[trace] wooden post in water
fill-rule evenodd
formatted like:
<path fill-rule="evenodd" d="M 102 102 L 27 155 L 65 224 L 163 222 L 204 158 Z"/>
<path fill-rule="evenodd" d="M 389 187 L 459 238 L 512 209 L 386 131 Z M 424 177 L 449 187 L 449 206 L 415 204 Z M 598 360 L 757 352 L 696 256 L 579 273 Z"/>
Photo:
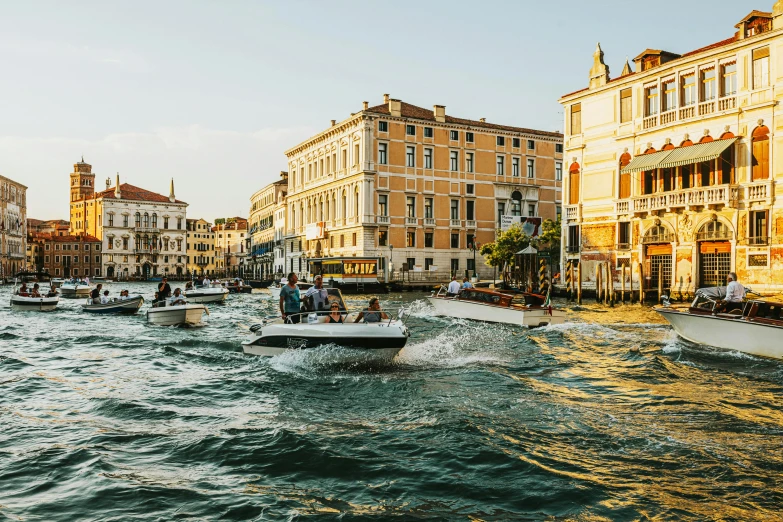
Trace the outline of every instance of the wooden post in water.
<path fill-rule="evenodd" d="M 621 303 L 625 304 L 624 303 L 625 299 L 625 282 L 626 270 L 625 264 L 621 264 Z"/>
<path fill-rule="evenodd" d="M 615 292 L 613 274 L 613 267 L 611 261 L 607 263 L 607 271 L 609 288 L 610 300 L 610 306 L 613 307 L 615 303 Z"/>
<path fill-rule="evenodd" d="M 644 271 L 642 262 L 638 262 L 639 284 L 639 303 L 643 305 L 644 303 Z"/>
<path fill-rule="evenodd" d="M 659 273 L 658 282 L 658 297 L 657 301 L 660 305 L 662 296 L 663 284 L 662 271 L 659 267 L 659 270 L 658 275 Z"/>
<path fill-rule="evenodd" d="M 595 284 L 596 298 L 596 302 L 600 304 L 601 300 L 601 263 L 596 263 L 595 272 Z"/>
<path fill-rule="evenodd" d="M 577 287 L 577 302 L 580 306 L 582 303 L 582 266 L 580 262 L 577 267 L 578 272 Z"/>

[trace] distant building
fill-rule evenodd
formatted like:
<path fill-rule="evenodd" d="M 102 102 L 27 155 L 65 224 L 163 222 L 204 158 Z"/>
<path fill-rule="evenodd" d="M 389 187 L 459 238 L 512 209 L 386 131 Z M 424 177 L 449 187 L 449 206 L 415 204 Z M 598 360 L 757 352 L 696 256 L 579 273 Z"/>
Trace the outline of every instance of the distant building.
<path fill-rule="evenodd" d="M 35 233 L 32 239 L 36 252 L 35 266 L 31 269 L 42 269 L 54 277 L 68 278 L 73 277 L 93 277 L 101 275 L 101 241 L 96 237 L 84 234 L 80 235 L 56 235 L 49 233 Z"/>
<path fill-rule="evenodd" d="M 12 277 L 16 273 L 25 268 L 26 263 L 27 239 L 25 230 L 26 220 L 26 193 L 27 187 L 6 177 L 0 176 L 0 279 Z"/>
<path fill-rule="evenodd" d="M 186 219 L 187 233 L 187 271 L 195 276 L 214 275 L 216 270 L 215 243 L 215 233 L 212 229 L 212 224 L 205 220 L 201 219 Z"/>
<path fill-rule="evenodd" d="M 32 218 L 28 218 L 27 222 L 28 226 L 27 233 L 46 233 L 56 235 L 68 235 L 70 227 L 70 222 L 66 220 L 40 220 Z"/>
<path fill-rule="evenodd" d="M 123 279 L 133 278 L 144 279 L 154 276 L 173 276 L 184 277 L 187 259 L 186 212 L 188 204 L 175 198 L 173 178 L 170 184 L 170 192 L 168 197 L 126 183 L 121 184 L 117 174 L 115 186 L 111 187 L 110 179 L 106 179 L 106 190 L 95 193 L 92 166 L 82 161 L 74 165 L 74 172 L 70 175 L 71 183 L 70 224 L 72 235 L 87 234 L 99 238 L 103 243 L 103 264 L 105 277 Z"/>
<path fill-rule="evenodd" d="M 757 290 L 783 290 L 783 204 L 779 198 L 783 179 L 783 146 L 775 133 L 783 126 L 777 94 L 783 90 L 783 75 L 776 69 L 783 59 L 783 2 L 776 2 L 772 12 L 753 11 L 739 21 L 730 37 L 681 55 L 660 50 L 646 49 L 616 77 L 611 78 L 600 47 L 595 50 L 588 87 L 561 97 L 565 118 L 565 148 L 568 161 L 563 224 L 564 260 L 581 265 L 585 286 L 594 286 L 597 263 L 607 263 L 618 287 L 622 266 L 632 268 L 638 286 L 638 266 L 642 266 L 644 288 L 691 292 L 698 287 L 725 285 L 728 272 L 737 272 L 740 282 Z M 687 31 L 687 22 L 673 18 L 672 23 Z"/>
<path fill-rule="evenodd" d="M 497 230 L 510 219 L 520 221 L 524 219 L 557 218 L 561 202 L 562 134 L 449 116 L 444 106 L 436 105 L 430 110 L 384 96 L 383 104 L 371 107 L 365 101 L 363 109 L 341 122 L 333 121 L 328 128 L 286 151 L 289 173 L 287 198 L 286 271 L 307 273 L 307 260 L 339 256 L 380 257 L 381 271 L 393 260 L 396 270 L 406 265 L 408 269 L 452 273 L 476 272 L 487 278 L 493 271 L 470 248 L 495 240 Z"/>
<path fill-rule="evenodd" d="M 275 265 L 275 249 L 282 247 L 282 238 L 275 238 L 276 222 L 276 211 L 284 201 L 288 186 L 288 172 L 281 172 L 281 179 L 268 185 L 255 193 L 251 198 L 251 202 L 249 218 L 248 243 L 247 251 L 249 255 L 248 262 L 249 272 L 247 276 L 256 279 L 268 279 L 276 272 L 280 272 Z"/>
<path fill-rule="evenodd" d="M 240 217 L 216 219 L 212 230 L 215 234 L 215 253 L 216 271 L 220 276 L 244 277 L 245 263 L 247 255 L 246 246 L 246 239 L 248 228 L 248 220 Z"/>

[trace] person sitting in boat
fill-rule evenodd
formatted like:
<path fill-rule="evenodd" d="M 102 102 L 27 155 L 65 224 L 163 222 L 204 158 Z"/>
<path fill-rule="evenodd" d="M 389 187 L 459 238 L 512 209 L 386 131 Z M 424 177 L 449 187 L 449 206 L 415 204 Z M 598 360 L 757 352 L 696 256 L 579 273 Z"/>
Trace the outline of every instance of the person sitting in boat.
<path fill-rule="evenodd" d="M 344 323 L 344 319 L 343 314 L 340 313 L 340 308 L 339 303 L 335 301 L 330 304 L 330 312 L 328 316 L 328 323 Z"/>
<path fill-rule="evenodd" d="M 328 294 L 327 290 L 323 288 L 323 280 L 321 275 L 316 275 L 314 281 L 314 286 L 308 289 L 305 295 L 305 304 L 307 311 L 325 312 L 328 301 Z"/>
<path fill-rule="evenodd" d="M 109 291 L 107 290 L 105 291 L 104 291 L 100 299 L 100 303 L 103 304 L 107 304 L 111 302 L 111 300 L 109 297 Z"/>
<path fill-rule="evenodd" d="M 30 297 L 35 297 L 39 298 L 42 297 L 39 290 L 39 284 L 35 283 L 31 292 L 30 293 Z"/>
<path fill-rule="evenodd" d="M 447 295 L 452 297 L 457 296 L 460 290 L 460 284 L 457 280 L 456 273 L 452 278 L 452 279 L 448 286 L 447 291 Z"/>
<path fill-rule="evenodd" d="M 100 298 L 101 294 L 102 284 L 99 283 L 96 287 L 96 288 L 91 291 L 90 295 L 91 301 L 92 299 L 92 304 L 100 304 Z"/>
<path fill-rule="evenodd" d="M 726 296 L 722 304 L 722 308 L 725 313 L 729 313 L 733 310 L 743 310 L 743 301 L 747 295 L 744 286 L 738 282 L 736 273 L 730 272 L 727 277 Z"/>
<path fill-rule="evenodd" d="M 51 286 L 46 296 L 47 298 L 56 297 L 57 295 L 57 291 L 55 288 L 51 288 Z"/>
<path fill-rule="evenodd" d="M 29 290 L 27 287 L 26 283 L 23 282 L 20 287 L 17 293 L 17 295 L 22 296 L 27 296 L 29 292 Z"/>
<path fill-rule="evenodd" d="M 129 294 L 128 290 L 122 290 L 120 293 L 119 300 L 125 300 L 129 299 Z"/>
<path fill-rule="evenodd" d="M 186 284 L 185 289 L 185 291 L 193 290 L 193 285 L 192 281 L 188 281 Z"/>
<path fill-rule="evenodd" d="M 175 288 L 173 295 L 169 299 L 168 306 L 182 305 L 187 304 L 185 298 L 181 293 L 180 288 Z"/>
<path fill-rule="evenodd" d="M 365 323 L 370 323 L 379 322 L 383 319 L 388 319 L 389 317 L 385 312 L 381 311 L 379 299 L 376 296 L 370 299 L 368 308 L 360 312 L 354 322 L 357 323 L 363 319 Z"/>

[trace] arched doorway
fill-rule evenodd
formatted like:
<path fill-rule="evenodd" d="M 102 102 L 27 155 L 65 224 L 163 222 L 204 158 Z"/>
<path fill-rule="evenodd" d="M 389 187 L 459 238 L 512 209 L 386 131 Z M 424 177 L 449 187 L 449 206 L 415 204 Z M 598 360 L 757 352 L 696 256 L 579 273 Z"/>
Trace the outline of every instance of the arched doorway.
<path fill-rule="evenodd" d="M 649 289 L 657 289 L 660 284 L 663 289 L 669 289 L 672 283 L 672 242 L 674 239 L 673 234 L 663 225 L 658 224 L 649 228 L 643 237 L 643 241 L 645 253 L 645 286 Z"/>
<path fill-rule="evenodd" d="M 727 224 L 713 217 L 713 219 L 703 224 L 696 235 L 699 247 L 699 287 L 722 286 L 726 284 L 726 278 L 731 269 L 731 240 L 733 236 L 732 231 Z"/>
<path fill-rule="evenodd" d="M 179 267 L 179 265 L 176 269 L 176 273 L 177 277 L 181 277 L 182 275 L 182 267 Z"/>
<path fill-rule="evenodd" d="M 114 277 L 115 270 L 113 266 L 108 266 L 107 268 L 107 272 L 106 277 L 109 279 L 113 279 Z"/>
<path fill-rule="evenodd" d="M 144 279 L 148 279 L 150 277 L 152 270 L 151 264 L 150 263 L 146 263 L 142 265 L 142 274 Z"/>

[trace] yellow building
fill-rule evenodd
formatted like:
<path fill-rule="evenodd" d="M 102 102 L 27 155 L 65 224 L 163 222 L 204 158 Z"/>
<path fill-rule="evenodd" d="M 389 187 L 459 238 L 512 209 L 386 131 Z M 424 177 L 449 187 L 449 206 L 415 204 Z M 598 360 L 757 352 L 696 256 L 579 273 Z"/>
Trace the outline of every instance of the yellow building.
<path fill-rule="evenodd" d="M 753 11 L 742 19 L 728 38 L 684 54 L 647 49 L 635 58 L 635 70 L 628 64 L 618 77 L 610 79 L 600 46 L 595 51 L 588 87 L 560 98 L 565 110 L 565 145 L 569 166 L 565 194 L 563 230 L 566 258 L 581 265 L 586 286 L 591 286 L 596 278 L 596 264 L 608 262 L 616 285 L 622 264 L 633 268 L 636 285 L 640 264 L 646 289 L 672 288 L 675 294 L 703 286 L 725 285 L 728 271 L 737 271 L 740 281 L 757 289 L 783 288 L 783 207 L 780 203 L 783 155 L 776 155 L 782 140 L 775 134 L 783 125 L 778 100 L 783 78 L 783 2 L 776 3 L 772 12 Z"/>
<path fill-rule="evenodd" d="M 216 270 L 215 247 L 215 232 L 212 231 L 212 224 L 201 218 L 199 219 L 186 219 L 187 237 L 187 269 L 190 274 L 197 276 L 213 276 Z"/>
<path fill-rule="evenodd" d="M 289 165 L 285 270 L 306 274 L 306 259 L 341 256 L 380 257 L 382 271 L 388 261 L 400 269 L 461 273 L 477 271 L 487 277 L 493 272 L 478 255 L 474 266 L 473 245 L 493 241 L 503 215 L 555 219 L 560 207 L 562 163 L 562 134 L 489 123 L 484 119 L 472 120 L 448 116 L 444 106 L 436 105 L 430 110 L 384 96 L 384 104 L 371 107 L 365 101 L 363 109 L 340 123 L 333 120 L 327 129 L 286 151 Z"/>
<path fill-rule="evenodd" d="M 6 177 L 0 176 L 0 279 L 10 278 L 25 267 L 27 251 L 27 236 L 25 231 L 27 218 L 26 213 L 26 193 L 27 187 Z"/>
<path fill-rule="evenodd" d="M 275 248 L 282 245 L 282 240 L 275 240 L 275 212 L 279 205 L 285 200 L 288 184 L 288 173 L 284 171 L 280 173 L 281 179 L 264 187 L 251 196 L 251 202 L 248 223 L 249 228 L 248 233 L 249 244 L 247 250 L 249 255 L 248 264 L 250 272 L 247 276 L 252 278 L 265 280 L 271 278 L 275 271 Z"/>

